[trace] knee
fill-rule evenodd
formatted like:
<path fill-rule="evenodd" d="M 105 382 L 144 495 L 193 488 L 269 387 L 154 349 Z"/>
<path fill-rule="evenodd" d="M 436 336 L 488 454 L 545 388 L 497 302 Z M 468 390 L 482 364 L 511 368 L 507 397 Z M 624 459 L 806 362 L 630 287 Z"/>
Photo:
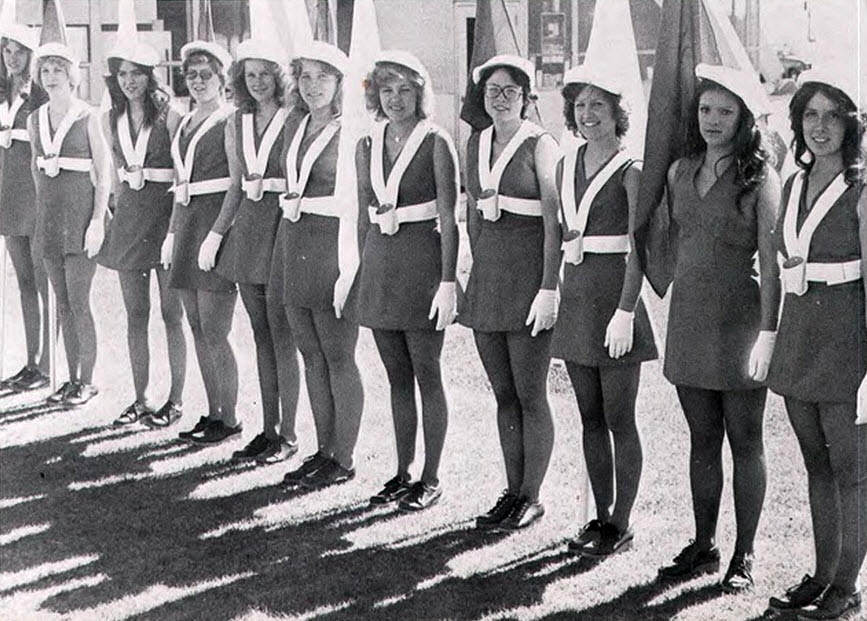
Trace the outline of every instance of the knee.
<path fill-rule="evenodd" d="M 506 383 L 498 384 L 492 383 L 492 388 L 498 407 L 502 409 L 505 408 L 512 408 L 518 406 L 520 403 L 517 392 L 513 385 Z"/>
<path fill-rule="evenodd" d="M 691 453 L 695 456 L 702 456 L 706 458 L 717 458 L 721 453 L 722 445 L 724 434 L 723 429 L 702 429 L 690 428 Z"/>
<path fill-rule="evenodd" d="M 343 374 L 352 371 L 356 369 L 354 350 L 338 349 L 340 350 L 325 350 L 324 355 L 330 372 L 337 374 Z"/>
<path fill-rule="evenodd" d="M 183 313 L 179 305 L 174 307 L 168 306 L 164 306 L 161 310 L 161 317 L 166 327 L 170 329 L 181 329 L 182 325 L 182 319 Z"/>
<path fill-rule="evenodd" d="M 428 394 L 442 391 L 442 381 L 439 362 L 436 360 L 428 360 L 420 363 L 414 362 L 413 367 L 420 391 L 424 394 Z"/>

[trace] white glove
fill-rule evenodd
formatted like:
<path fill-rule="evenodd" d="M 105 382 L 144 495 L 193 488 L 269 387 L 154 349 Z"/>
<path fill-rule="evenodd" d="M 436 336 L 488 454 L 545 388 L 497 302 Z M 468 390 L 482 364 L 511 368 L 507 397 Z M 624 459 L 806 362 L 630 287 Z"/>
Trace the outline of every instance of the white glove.
<path fill-rule="evenodd" d="M 168 232 L 161 247 L 160 258 L 163 269 L 168 270 L 172 263 L 175 234 L 170 232 Z"/>
<path fill-rule="evenodd" d="M 749 359 L 749 376 L 754 380 L 758 382 L 764 382 L 767 376 L 774 349 L 776 337 L 776 331 L 760 331 L 757 339 L 752 349 Z"/>
<path fill-rule="evenodd" d="M 605 334 L 604 346 L 608 348 L 610 358 L 618 359 L 631 351 L 633 346 L 634 330 L 634 313 L 617 308 L 607 326 Z"/>
<path fill-rule="evenodd" d="M 856 406 L 856 419 L 855 423 L 859 425 L 867 423 L 867 375 L 862 380 L 857 393 Z"/>
<path fill-rule="evenodd" d="M 531 336 L 534 337 L 540 332 L 552 328 L 556 322 L 559 303 L 557 290 L 544 289 L 540 289 L 536 295 L 533 301 L 525 323 L 528 326 L 532 325 Z"/>
<path fill-rule="evenodd" d="M 354 281 L 354 273 L 350 276 L 352 277 L 341 274 L 335 282 L 333 294 L 333 306 L 336 318 L 341 319 L 344 307 Z"/>
<path fill-rule="evenodd" d="M 216 256 L 222 242 L 223 236 L 210 230 L 200 246 L 198 257 L 198 265 L 201 270 L 206 271 L 212 270 L 216 263 Z"/>
<path fill-rule="evenodd" d="M 86 231 L 84 242 L 84 249 L 87 257 L 92 259 L 98 254 L 104 241 L 105 231 L 104 222 L 102 218 L 91 219 Z"/>
<path fill-rule="evenodd" d="M 444 282 L 440 283 L 431 305 L 428 317 L 431 320 L 437 317 L 436 330 L 443 330 L 454 321 L 457 314 L 457 304 L 456 285 L 454 281 L 450 282 Z"/>

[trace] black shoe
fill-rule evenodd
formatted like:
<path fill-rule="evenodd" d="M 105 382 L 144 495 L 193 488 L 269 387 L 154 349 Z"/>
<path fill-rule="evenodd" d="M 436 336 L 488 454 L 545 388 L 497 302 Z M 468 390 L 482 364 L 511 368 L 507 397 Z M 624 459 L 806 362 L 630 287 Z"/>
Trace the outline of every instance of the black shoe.
<path fill-rule="evenodd" d="M 399 500 L 398 506 L 401 511 L 420 511 L 430 507 L 438 502 L 442 495 L 442 488 L 439 484 L 432 486 L 427 484 L 422 481 L 418 481 L 412 485 L 410 491 Z"/>
<path fill-rule="evenodd" d="M 213 445 L 218 444 L 242 432 L 242 425 L 239 424 L 233 427 L 227 426 L 222 420 L 216 420 L 199 432 L 192 434 L 191 439 L 194 443 L 206 445 Z"/>
<path fill-rule="evenodd" d="M 21 379 L 26 377 L 31 367 L 25 366 L 13 375 L 0 381 L 0 389 L 16 390 L 15 386 Z"/>
<path fill-rule="evenodd" d="M 375 505 L 383 505 L 398 501 L 410 491 L 412 487 L 410 480 L 397 475 L 386 482 L 381 490 L 374 495 L 370 497 L 370 504 Z"/>
<path fill-rule="evenodd" d="M 518 499 L 516 495 L 506 490 L 501 495 L 493 507 L 487 512 L 477 517 L 475 523 L 477 529 L 487 529 L 497 527 L 511 512 L 513 507 Z"/>
<path fill-rule="evenodd" d="M 234 452 L 231 457 L 232 462 L 239 462 L 256 459 L 264 452 L 270 448 L 272 443 L 263 432 L 257 435 L 245 446 L 241 449 Z"/>
<path fill-rule="evenodd" d="M 139 421 L 145 417 L 154 413 L 148 407 L 137 400 L 125 408 L 118 418 L 113 421 L 114 426 L 121 426 L 133 424 Z"/>
<path fill-rule="evenodd" d="M 776 610 L 791 610 L 801 608 L 815 602 L 825 591 L 829 585 L 820 583 L 808 574 L 805 574 L 800 583 L 786 589 L 785 594 L 780 597 L 771 597 L 769 600 L 769 607 Z"/>
<path fill-rule="evenodd" d="M 70 406 L 80 406 L 85 404 L 98 394 L 99 392 L 98 388 L 92 384 L 85 384 L 81 382 L 74 382 L 74 388 L 63 398 L 63 403 Z"/>
<path fill-rule="evenodd" d="M 720 584 L 722 590 L 728 593 L 738 593 L 746 591 L 750 589 L 754 586 L 754 580 L 752 576 L 753 560 L 753 554 L 735 554 L 732 558 L 723 579 Z"/>
<path fill-rule="evenodd" d="M 268 448 L 256 457 L 257 462 L 265 464 L 272 464 L 281 462 L 287 460 L 297 453 L 298 449 L 298 442 L 291 443 L 279 436 L 276 440 L 272 440 Z"/>
<path fill-rule="evenodd" d="M 802 608 L 798 613 L 798 619 L 845 619 L 854 618 L 861 611 L 861 592 L 849 593 L 832 584 L 816 602 Z"/>
<path fill-rule="evenodd" d="M 185 441 L 191 441 L 193 436 L 201 432 L 215 420 L 207 416 L 202 416 L 194 426 L 192 429 L 178 433 L 178 438 Z M 160 413 L 158 411 L 155 415 L 150 417 L 151 423 L 155 423 L 155 416 Z M 149 426 L 158 426 L 154 424 L 149 424 Z"/>
<path fill-rule="evenodd" d="M 531 500 L 525 497 L 519 497 L 515 502 L 509 515 L 500 522 L 499 527 L 508 530 L 516 530 L 526 528 L 543 516 L 545 512 L 544 507 L 540 502 Z"/>
<path fill-rule="evenodd" d="M 567 547 L 569 552 L 580 554 L 586 546 L 596 541 L 601 537 L 602 529 L 604 523 L 598 519 L 593 519 L 582 527 L 578 534 L 578 538 L 570 540 Z"/>
<path fill-rule="evenodd" d="M 68 395 L 72 393 L 75 389 L 75 382 L 67 381 L 62 384 L 57 390 L 46 398 L 46 401 L 50 403 L 59 403 L 64 402 Z"/>
<path fill-rule="evenodd" d="M 673 560 L 672 564 L 659 568 L 658 573 L 660 577 L 671 579 L 686 579 L 718 571 L 720 563 L 720 554 L 718 549 L 714 546 L 702 549 L 692 540 Z"/>
<path fill-rule="evenodd" d="M 46 386 L 49 382 L 49 377 L 39 369 L 35 367 L 26 367 L 18 374 L 18 379 L 10 382 L 9 386 L 16 392 L 21 392 L 38 389 Z"/>
<path fill-rule="evenodd" d="M 282 484 L 292 487 L 298 486 L 306 476 L 322 467 L 329 459 L 319 451 L 304 459 L 302 463 L 297 469 L 287 472 L 284 476 Z"/>
<path fill-rule="evenodd" d="M 585 547 L 582 553 L 587 556 L 598 558 L 609 556 L 618 552 L 627 550 L 630 546 L 634 536 L 633 531 L 628 527 L 621 531 L 617 526 L 611 523 L 604 523 L 601 530 L 600 537 L 594 541 L 589 542 Z"/>
<path fill-rule="evenodd" d="M 301 485 L 306 489 L 311 490 L 316 490 L 350 481 L 355 475 L 355 470 L 352 468 L 345 468 L 339 464 L 336 460 L 330 459 L 318 469 L 304 477 L 301 481 Z"/>

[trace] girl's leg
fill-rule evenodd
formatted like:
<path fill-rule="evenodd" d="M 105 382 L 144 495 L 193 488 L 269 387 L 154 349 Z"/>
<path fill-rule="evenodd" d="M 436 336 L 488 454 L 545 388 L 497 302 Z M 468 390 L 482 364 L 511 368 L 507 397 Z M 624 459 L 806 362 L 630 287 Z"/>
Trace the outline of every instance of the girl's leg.
<path fill-rule="evenodd" d="M 73 317 L 79 345 L 80 382 L 87 385 L 92 383 L 93 374 L 97 353 L 97 346 L 95 326 L 90 303 L 90 294 L 91 286 L 96 267 L 96 262 L 81 254 L 66 256 L 64 268 L 70 307 Z"/>
<path fill-rule="evenodd" d="M 64 260 L 50 259 L 45 259 L 44 263 L 49 280 L 55 294 L 57 314 L 62 333 L 69 374 L 69 381 L 74 382 L 79 379 L 79 345 L 75 320 L 70 305 L 64 264 Z"/>
<path fill-rule="evenodd" d="M 721 393 L 715 391 L 681 386 L 677 386 L 677 393 L 690 430 L 690 478 L 695 524 L 695 544 L 697 549 L 702 550 L 713 547 L 723 483 L 722 454 L 722 444 L 725 432 L 722 399 Z"/>
<path fill-rule="evenodd" d="M 268 439 L 274 441 L 277 437 L 277 425 L 279 421 L 279 410 L 278 381 L 276 368 L 277 362 L 268 317 L 265 285 L 249 284 L 239 284 L 241 298 L 250 320 L 256 349 L 256 355 L 263 415 L 263 430 Z"/>
<path fill-rule="evenodd" d="M 518 397 L 509 358 L 509 348 L 507 342 L 507 334 L 502 332 L 486 332 L 474 331 L 474 337 L 478 352 L 497 402 L 497 422 L 501 447 L 505 465 L 508 493 L 518 496 L 524 475 L 524 451 L 522 439 L 523 426 L 521 404 Z"/>
<path fill-rule="evenodd" d="M 178 290 L 170 287 L 168 271 L 158 268 L 156 270 L 160 299 L 162 319 L 165 325 L 171 382 L 170 392 L 168 399 L 176 405 L 181 406 L 183 402 L 183 394 L 185 382 L 187 348 L 182 326 L 183 314 L 183 308 Z"/>
<path fill-rule="evenodd" d="M 217 388 L 221 419 L 226 426 L 233 428 L 238 425 L 236 410 L 238 386 L 238 373 L 236 360 L 228 338 L 232 325 L 233 314 L 237 296 L 236 292 L 218 292 L 198 290 L 199 309 L 202 329 L 213 364 L 215 375 L 213 382 Z"/>
<path fill-rule="evenodd" d="M 425 462 L 421 477 L 422 482 L 430 486 L 438 486 L 438 471 L 448 426 L 448 407 L 442 382 L 440 360 L 444 339 L 445 331 L 412 331 L 404 334 L 412 362 L 412 368 L 419 387 L 422 405 L 422 415 L 425 451 Z"/>
<path fill-rule="evenodd" d="M 146 393 L 149 381 L 149 359 L 148 330 L 150 307 L 150 271 L 120 270 L 117 272 L 127 317 L 127 341 L 136 401 L 142 404 L 146 404 Z"/>
<path fill-rule="evenodd" d="M 208 404 L 208 418 L 215 420 L 220 419 L 220 405 L 218 384 L 219 380 L 215 368 L 214 363 L 205 338 L 200 311 L 198 293 L 196 289 L 180 289 L 179 293 L 192 333 L 197 358 L 199 365 Z"/>
<path fill-rule="evenodd" d="M 40 350 L 41 318 L 47 318 L 47 302 L 44 307 L 44 313 L 40 312 L 39 298 L 41 293 L 37 284 L 40 279 L 44 281 L 45 277 L 44 270 L 37 270 L 38 263 L 34 263 L 31 251 L 30 239 L 25 236 L 6 236 L 5 242 L 17 277 L 22 313 L 28 367 L 41 367 L 42 360 L 47 360 L 47 355 L 39 356 Z M 44 340 L 46 351 L 48 340 Z"/>
<path fill-rule="evenodd" d="M 612 445 L 605 418 L 602 385 L 599 368 L 581 365 L 566 360 L 566 367 L 575 392 L 582 424 L 582 436 L 584 457 L 596 507 L 596 518 L 603 523 L 609 521 L 611 508 L 614 503 L 614 473 Z"/>
<path fill-rule="evenodd" d="M 415 397 L 415 384 L 412 363 L 405 333 L 400 331 L 384 330 L 373 330 L 374 339 L 389 380 L 391 400 L 391 411 L 395 435 L 397 458 L 397 475 L 407 481 L 411 479 L 409 470 L 415 455 L 415 444 L 417 429 L 417 417 Z"/>

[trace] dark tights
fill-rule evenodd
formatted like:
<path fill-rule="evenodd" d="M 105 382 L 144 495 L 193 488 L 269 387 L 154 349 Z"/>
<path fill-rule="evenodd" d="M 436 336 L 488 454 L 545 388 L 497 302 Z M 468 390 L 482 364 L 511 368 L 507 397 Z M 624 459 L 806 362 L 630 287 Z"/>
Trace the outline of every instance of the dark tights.
<path fill-rule="evenodd" d="M 714 544 L 723 484 L 722 447 L 724 436 L 728 435 L 734 470 L 734 501 L 737 531 L 735 554 L 751 554 L 764 499 L 766 486 L 766 473 L 763 449 L 763 417 L 767 389 L 721 391 L 677 386 L 677 393 L 690 429 L 691 446 L 690 459 L 690 474 L 697 545 L 708 547 Z"/>
<path fill-rule="evenodd" d="M 149 368 L 150 358 L 148 338 L 151 303 L 150 296 L 150 271 L 119 270 L 118 275 L 127 317 L 127 339 L 136 399 L 141 403 L 146 403 L 146 393 L 149 382 Z M 178 405 L 182 404 L 186 370 L 186 343 L 182 328 L 183 310 L 178 291 L 169 287 L 168 272 L 157 267 L 156 271 L 160 300 L 161 312 L 166 332 L 171 384 L 168 399 Z"/>
<path fill-rule="evenodd" d="M 7 236 L 4 240 L 16 274 L 19 290 L 26 347 L 27 366 L 38 368 L 47 374 L 49 370 L 48 344 L 49 340 L 48 299 L 48 283 L 45 269 L 42 261 L 34 255 L 30 237 L 24 236 Z M 40 351 L 40 334 L 42 346 Z M 40 299 L 42 304 L 40 313 Z"/>
<path fill-rule="evenodd" d="M 833 403 L 810 403 L 787 397 L 785 403 L 790 420 L 799 442 L 807 472 L 809 496 L 814 536 L 816 564 L 815 577 L 821 583 L 832 583 L 848 593 L 855 592 L 857 578 L 867 552 L 867 541 L 864 530 L 864 517 L 867 513 L 867 425 L 855 425 L 855 402 Z"/>
<path fill-rule="evenodd" d="M 227 426 L 237 426 L 237 420 L 235 411 L 238 387 L 238 372 L 235 357 L 228 338 L 231 327 L 237 292 L 219 292 L 191 289 L 181 289 L 180 294 L 193 337 L 198 361 L 208 401 L 209 417 L 222 420 Z"/>
<path fill-rule="evenodd" d="M 618 366 L 590 367 L 567 361 L 566 366 L 576 395 L 583 428 L 583 449 L 599 520 L 613 523 L 621 529 L 628 527 L 631 511 L 637 494 L 642 468 L 642 449 L 639 434 L 635 422 L 635 406 L 641 370 L 640 363 Z"/>
<path fill-rule="evenodd" d="M 355 351 L 358 333 L 358 326 L 345 319 L 337 319 L 332 310 L 313 310 L 290 305 L 286 307 L 287 318 L 305 364 L 305 377 L 318 440 L 318 451 L 333 458 L 346 468 L 352 467 L 354 450 L 359 430 L 363 406 L 363 389 L 359 372 L 355 359 Z"/>
<path fill-rule="evenodd" d="M 86 384 L 92 383 L 93 373 L 97 352 L 95 325 L 90 304 L 90 290 L 97 263 L 83 254 L 65 255 L 62 259 L 45 259 L 44 264 L 56 298 L 57 312 L 62 331 L 70 381 L 80 381 Z"/>
<path fill-rule="evenodd" d="M 535 337 L 530 336 L 529 329 L 515 332 L 474 332 L 475 342 L 497 402 L 497 420 L 509 491 L 534 501 L 539 498 L 539 491 L 548 467 L 553 446 L 554 427 L 547 399 L 547 375 L 549 364 L 550 330 L 543 331 Z"/>
<path fill-rule="evenodd" d="M 415 396 L 415 385 L 417 380 L 421 397 L 423 430 L 425 446 L 425 462 L 421 480 L 430 485 L 438 485 L 438 470 L 448 424 L 448 410 L 441 377 L 440 356 L 444 339 L 444 331 L 407 331 L 373 330 L 374 339 L 388 376 L 390 387 L 392 415 L 395 433 L 399 475 L 409 480 L 409 469 L 414 459 L 415 453 L 417 426 L 417 414 Z"/>

